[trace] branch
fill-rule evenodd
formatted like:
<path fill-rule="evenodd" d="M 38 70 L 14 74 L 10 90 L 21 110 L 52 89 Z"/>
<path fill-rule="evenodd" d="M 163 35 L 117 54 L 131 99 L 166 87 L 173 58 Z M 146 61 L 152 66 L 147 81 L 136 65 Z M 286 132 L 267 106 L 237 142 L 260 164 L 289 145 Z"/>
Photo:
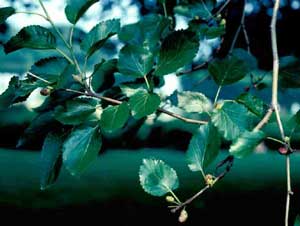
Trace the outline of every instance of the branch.
<path fill-rule="evenodd" d="M 237 41 L 238 37 L 242 28 L 243 32 L 245 39 L 247 47 L 247 50 L 250 54 L 250 43 L 247 31 L 245 25 L 245 6 L 247 2 L 247 0 L 244 0 L 243 10 L 240 23 L 237 30 L 235 34 L 230 48 L 229 53 L 232 53 L 233 50 Z"/>
<path fill-rule="evenodd" d="M 282 140 L 285 141 L 285 135 L 282 123 L 279 112 L 278 101 L 278 86 L 279 68 L 279 64 L 278 49 L 277 45 L 276 28 L 278 9 L 279 11 L 280 0 L 276 0 L 274 5 L 272 18 L 270 27 L 271 29 L 272 50 L 273 56 L 273 73 L 272 94 L 272 106 L 274 109 L 276 117 L 277 122 L 281 136 Z M 290 165 L 290 153 L 288 152 L 286 156 L 286 164 L 287 186 L 286 200 L 285 219 L 285 226 L 288 226 L 289 216 L 290 201 L 290 197 L 293 193 L 292 192 L 291 186 Z M 286 148 L 288 146 L 287 142 L 286 144 Z"/>
<path fill-rule="evenodd" d="M 82 95 L 93 97 L 98 99 L 106 101 L 113 104 L 119 105 L 123 103 L 124 102 L 111 98 L 102 96 L 90 90 L 87 90 L 87 92 L 83 92 L 70 89 L 65 89 L 65 91 L 76 93 Z M 169 111 L 162 108 L 158 108 L 157 110 L 158 112 L 166 114 L 174 118 L 178 119 L 187 123 L 195 124 L 200 125 L 207 124 L 207 121 L 193 119 L 187 118 L 178 114 Z"/>

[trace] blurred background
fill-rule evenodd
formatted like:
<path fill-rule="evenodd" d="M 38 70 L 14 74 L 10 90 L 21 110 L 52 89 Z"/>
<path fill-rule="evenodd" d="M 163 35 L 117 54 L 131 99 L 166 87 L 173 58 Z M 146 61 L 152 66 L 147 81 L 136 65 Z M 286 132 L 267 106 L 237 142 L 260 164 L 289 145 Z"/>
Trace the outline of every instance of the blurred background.
<path fill-rule="evenodd" d="M 21 219 L 40 222 L 41 219 L 54 220 L 93 220 L 112 225 L 150 225 L 154 224 L 177 225 L 177 216 L 169 212 L 163 198 L 155 198 L 143 192 L 138 183 L 138 168 L 143 157 L 156 156 L 164 160 L 177 170 L 181 184 L 178 192 L 182 199 L 187 198 L 203 186 L 200 175 L 189 172 L 185 163 L 184 154 L 194 127 L 161 115 L 157 120 L 150 118 L 123 134 L 117 134 L 104 140 L 104 150 L 97 160 L 80 179 L 72 177 L 64 170 L 56 185 L 48 191 L 39 191 L 39 152 L 43 140 L 36 140 L 24 147 L 16 149 L 18 140 L 35 115 L 34 109 L 42 104 L 44 100 L 37 89 L 25 102 L 0 111 L 0 210 L 4 217 L 14 221 L 11 217 L 17 215 Z M 212 190 L 196 201 L 188 209 L 190 217 L 186 225 L 217 225 L 222 224 L 239 225 L 243 224 L 270 225 L 283 225 L 285 198 L 285 175 L 284 158 L 275 152 L 280 146 L 272 142 L 264 142 L 257 153 L 245 159 L 236 161 L 232 170 L 224 180 Z M 102 0 L 89 9 L 80 21 L 74 33 L 76 55 L 81 61 L 78 45 L 84 34 L 100 21 L 120 17 L 122 25 L 138 22 L 142 16 L 152 12 L 163 14 L 163 10 L 156 0 Z M 38 59 L 57 54 L 54 52 L 33 51 L 24 49 L 6 56 L 1 45 L 25 25 L 36 24 L 49 27 L 47 22 L 34 15 L 16 14 L 8 19 L 5 24 L 0 25 L 0 94 L 7 88 L 10 78 L 15 75 L 23 76 Z M 269 26 L 272 12 L 273 0 L 247 0 L 245 24 L 249 35 L 251 52 L 257 58 L 259 67 L 265 74 L 272 69 L 272 56 Z M 300 14 L 300 0 L 281 0 L 277 31 L 280 56 L 300 56 L 300 33 L 294 31 L 299 28 Z M 201 39 L 199 51 L 194 61 L 195 65 L 205 62 L 214 54 L 221 57 L 227 54 L 241 17 L 244 1 L 232 0 L 222 14 L 226 21 L 226 33 L 223 38 Z M 207 70 L 200 70 L 190 74 L 179 76 L 172 74 L 165 76 L 164 84 L 158 91 L 162 96 L 170 95 L 175 91 L 189 90 L 202 92 L 212 100 L 218 88 L 211 79 L 204 79 L 207 75 Z M 279 100 L 284 122 L 300 109 L 300 90 L 281 88 Z M 64 34 L 68 34 L 70 25 L 64 15 L 65 1 L 52 0 L 44 1 L 50 15 Z M 294 193 L 291 210 L 291 223 L 300 211 L 300 176 L 299 172 L 300 156 L 296 154 L 292 158 L 292 173 Z M 101 58 L 110 59 L 116 56 L 122 45 L 115 36 L 105 44 L 103 49 L 92 58 L 88 67 L 92 68 L 94 64 L 99 63 Z M 19 11 L 27 11 L 42 12 L 37 1 L 25 0 L 1 0 L 0 7 L 13 6 Z M 234 98 L 245 91 L 251 80 L 247 77 L 238 83 L 225 87 L 221 91 L 220 99 Z M 264 89 L 251 88 L 251 93 L 262 98 L 266 103 L 270 103 L 270 89 L 271 77 L 267 74 L 263 81 Z M 188 19 L 183 15 L 175 14 L 176 29 L 185 29 L 188 25 Z M 264 129 L 269 136 L 279 137 L 278 129 L 275 123 L 270 123 Z M 295 134 L 292 145 L 297 150 L 300 146 L 300 134 Z M 241 34 L 235 47 L 245 48 L 246 44 Z M 180 0 L 167 0 L 168 11 Z M 219 159 L 225 158 L 228 144 L 224 143 L 222 147 L 224 150 Z M 218 0 L 218 4 L 224 4 L 224 0 Z"/>

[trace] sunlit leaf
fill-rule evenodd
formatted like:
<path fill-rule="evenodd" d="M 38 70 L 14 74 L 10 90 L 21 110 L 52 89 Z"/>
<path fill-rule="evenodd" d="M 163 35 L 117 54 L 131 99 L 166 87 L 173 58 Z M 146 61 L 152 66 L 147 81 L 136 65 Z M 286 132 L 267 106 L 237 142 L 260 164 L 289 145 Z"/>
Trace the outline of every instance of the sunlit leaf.
<path fill-rule="evenodd" d="M 121 50 L 119 54 L 119 57 L 118 68 L 121 73 L 125 75 L 137 77 L 142 77 L 148 74 L 151 70 L 153 66 L 154 60 L 153 56 L 151 52 L 148 48 L 144 47 L 129 45 L 125 45 Z"/>
<path fill-rule="evenodd" d="M 127 103 L 125 102 L 122 103 L 122 104 L 115 106 L 110 106 L 105 109 L 104 110 L 102 113 L 100 123 L 102 129 L 109 131 L 114 131 L 114 130 L 122 128 L 128 120 L 130 115 L 130 110 Z"/>
<path fill-rule="evenodd" d="M 248 132 L 250 131 L 246 131 L 242 133 L 241 136 L 236 139 L 230 147 L 229 152 L 236 157 L 241 158 L 246 156 L 250 154 L 255 148 L 263 139 L 265 136 L 265 134 L 261 131 L 254 131 Z"/>
<path fill-rule="evenodd" d="M 140 183 L 145 192 L 146 192 L 154 196 L 162 196 L 169 192 L 178 188 L 179 184 L 178 178 L 175 170 L 163 162 L 164 161 L 153 159 L 145 159 L 144 158 L 143 163 L 140 167 L 139 174 Z"/>
<path fill-rule="evenodd" d="M 234 140 L 238 137 L 246 130 L 249 128 L 249 118 L 248 111 L 246 107 L 240 104 L 230 101 L 226 101 L 218 108 L 220 109 L 215 110 L 212 115 L 212 122 L 218 129 L 225 139 L 230 140 Z"/>
<path fill-rule="evenodd" d="M 195 113 L 209 112 L 212 108 L 212 104 L 208 98 L 203 94 L 198 92 L 185 91 L 183 92 L 178 92 L 177 96 L 178 102 L 178 107 L 188 112 L 197 112 Z"/>
<path fill-rule="evenodd" d="M 159 96 L 157 94 L 153 93 L 149 93 L 145 91 L 141 90 L 134 94 L 129 100 L 129 104 L 130 108 L 132 111 L 133 117 L 137 119 L 144 117 L 153 113 L 157 110 L 159 106 L 161 101 Z"/>

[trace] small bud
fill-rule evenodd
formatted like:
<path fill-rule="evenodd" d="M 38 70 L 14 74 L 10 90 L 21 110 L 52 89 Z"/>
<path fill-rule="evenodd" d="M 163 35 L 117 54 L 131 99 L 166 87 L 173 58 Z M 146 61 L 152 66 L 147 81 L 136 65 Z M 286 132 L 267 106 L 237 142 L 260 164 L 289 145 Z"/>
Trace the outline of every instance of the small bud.
<path fill-rule="evenodd" d="M 83 83 L 82 78 L 80 75 L 72 75 L 74 80 L 82 84 Z"/>
<path fill-rule="evenodd" d="M 210 187 L 214 185 L 215 181 L 215 177 L 213 175 L 209 174 L 208 173 L 205 177 L 206 184 L 210 186 Z"/>
<path fill-rule="evenodd" d="M 290 141 L 290 137 L 285 136 L 284 141 L 287 143 L 291 142 Z"/>
<path fill-rule="evenodd" d="M 40 90 L 40 94 L 43 96 L 48 96 L 50 94 L 51 90 L 48 88 L 44 88 Z"/>
<path fill-rule="evenodd" d="M 222 19 L 220 23 L 220 25 L 226 25 L 226 20 L 224 19 Z"/>
<path fill-rule="evenodd" d="M 183 209 L 180 214 L 178 220 L 181 224 L 182 223 L 186 222 L 187 218 L 188 218 L 188 214 L 186 210 L 184 209 Z"/>
<path fill-rule="evenodd" d="M 222 105 L 223 104 L 218 103 L 215 105 L 215 109 L 217 109 L 217 110 L 221 109 Z"/>
<path fill-rule="evenodd" d="M 173 196 L 166 196 L 166 201 L 170 203 L 173 203 L 175 200 Z"/>

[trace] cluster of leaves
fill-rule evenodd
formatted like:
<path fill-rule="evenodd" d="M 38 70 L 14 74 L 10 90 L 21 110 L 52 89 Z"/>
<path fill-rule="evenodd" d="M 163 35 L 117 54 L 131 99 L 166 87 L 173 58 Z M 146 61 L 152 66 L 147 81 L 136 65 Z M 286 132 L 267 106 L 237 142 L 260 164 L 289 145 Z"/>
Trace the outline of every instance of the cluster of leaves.
<path fill-rule="evenodd" d="M 87 75 L 86 68 L 78 64 L 73 51 L 72 42 L 65 44 L 69 54 L 63 53 L 63 57 L 55 56 L 35 62 L 23 80 L 18 77 L 12 78 L 7 89 L 0 97 L 0 108 L 3 109 L 25 100 L 36 88 L 41 88 L 41 94 L 47 96 L 43 104 L 36 109 L 37 116 L 25 131 L 17 146 L 22 146 L 31 141 L 38 133 L 44 140 L 42 151 L 42 162 L 41 188 L 45 189 L 55 182 L 63 165 L 74 175 L 81 174 L 96 158 L 102 146 L 102 136 L 124 130 L 130 122 L 141 120 L 152 114 L 166 113 L 172 115 L 161 108 L 168 97 L 161 97 L 154 90 L 161 85 L 165 75 L 176 72 L 182 68 L 192 64 L 201 44 L 201 40 L 221 37 L 225 32 L 224 19 L 212 13 L 219 7 L 214 1 L 207 1 L 207 5 L 200 3 L 189 3 L 185 1 L 174 8 L 174 13 L 186 16 L 189 21 L 189 27 L 184 30 L 174 30 L 174 22 L 172 18 L 156 14 L 145 15 L 138 23 L 121 26 L 119 19 L 102 21 L 83 37 L 80 45 L 82 54 L 87 62 L 101 48 L 110 37 L 117 35 L 120 42 L 124 44 L 120 51 L 117 59 L 102 59 L 94 67 L 91 75 Z M 242 94 L 234 100 L 226 100 L 213 103 L 203 93 L 188 91 L 176 92 L 176 99 L 174 106 L 189 113 L 206 115 L 207 122 L 199 121 L 199 128 L 192 136 L 186 155 L 188 167 L 192 171 L 199 171 L 207 179 L 207 168 L 218 156 L 222 139 L 232 143 L 228 152 L 235 157 L 243 157 L 251 153 L 266 135 L 253 127 L 264 117 L 268 107 L 262 100 L 248 92 Z M 258 68 L 256 59 L 244 49 L 236 49 L 223 59 L 216 58 L 208 63 L 207 71 L 213 80 L 220 88 L 237 82 L 248 76 L 254 76 L 257 81 L 263 80 L 257 74 L 263 74 Z M 176 171 L 160 160 L 145 159 L 139 173 L 141 185 L 145 191 L 154 196 L 162 196 L 178 188 L 179 184 Z M 57 39 L 61 37 L 56 27 L 53 32 L 47 28 L 35 25 L 23 28 L 14 36 L 4 44 L 4 50 L 7 54 L 24 48 L 61 51 L 57 45 Z M 289 57 L 282 59 L 281 78 L 284 87 L 299 87 L 297 76 L 299 60 Z M 85 12 L 97 1 L 76 0 L 69 1 L 65 9 L 66 16 L 73 28 Z M 15 9 L 8 7 L 0 9 L 0 24 L 15 13 Z M 299 112 L 293 119 L 300 127 Z M 51 18 L 45 15 L 50 22 Z M 214 183 L 205 181 L 211 185 Z"/>

